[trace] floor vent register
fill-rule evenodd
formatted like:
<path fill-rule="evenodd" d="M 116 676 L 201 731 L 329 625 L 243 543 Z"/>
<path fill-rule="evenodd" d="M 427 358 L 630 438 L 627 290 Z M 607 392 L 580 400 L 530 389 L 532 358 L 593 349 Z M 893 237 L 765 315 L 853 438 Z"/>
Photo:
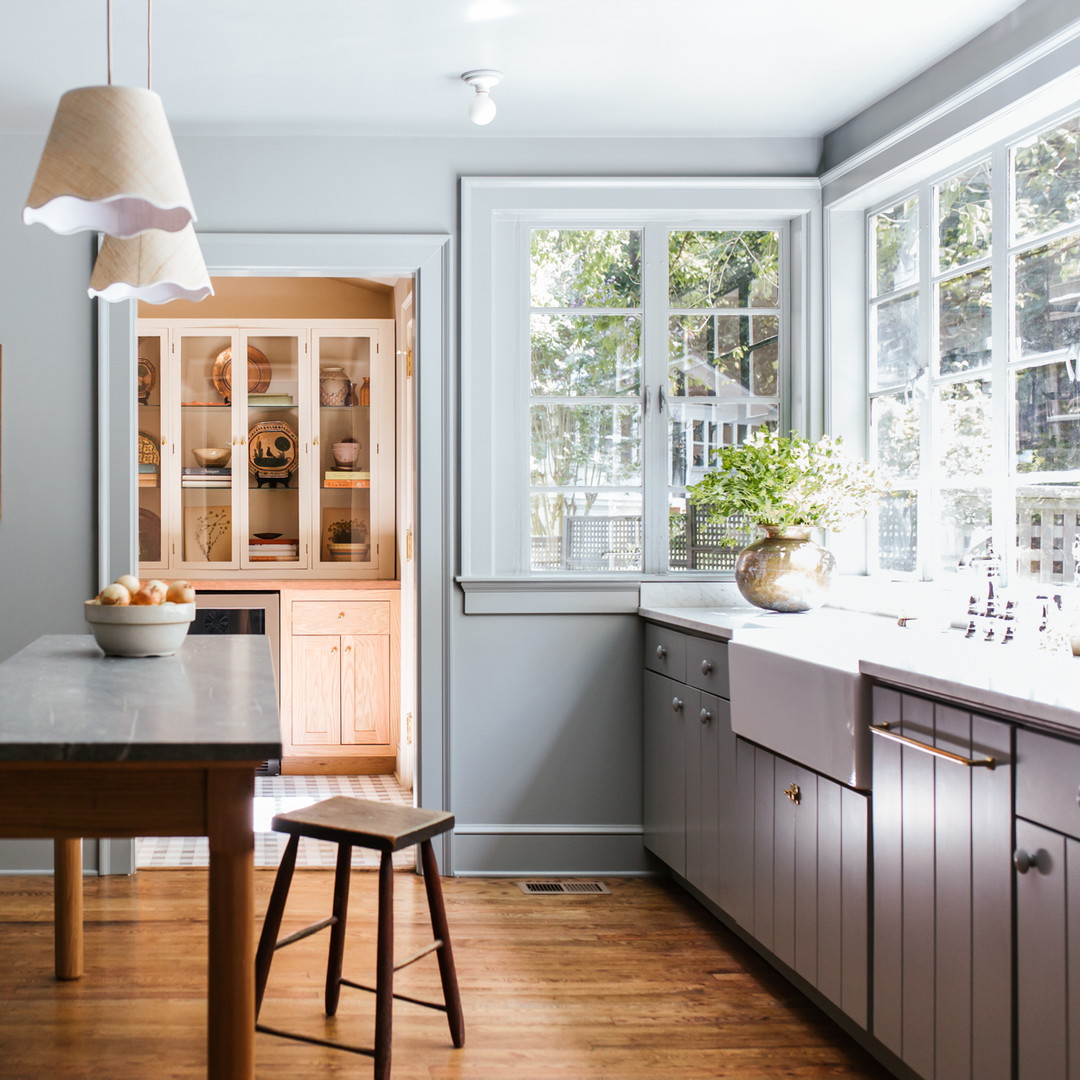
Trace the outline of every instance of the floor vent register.
<path fill-rule="evenodd" d="M 568 894 L 609 894 L 610 890 L 602 882 L 592 881 L 522 881 L 517 883 L 522 892 L 529 895 Z"/>

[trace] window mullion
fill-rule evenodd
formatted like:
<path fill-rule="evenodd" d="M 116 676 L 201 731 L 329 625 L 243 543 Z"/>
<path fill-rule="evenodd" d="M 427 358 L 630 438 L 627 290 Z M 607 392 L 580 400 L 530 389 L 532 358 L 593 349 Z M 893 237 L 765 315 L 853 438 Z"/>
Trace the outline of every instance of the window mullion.
<path fill-rule="evenodd" d="M 938 335 L 937 290 L 933 283 L 936 269 L 933 263 L 936 246 L 934 242 L 937 226 L 937 211 L 931 183 L 924 183 L 918 188 L 919 226 L 919 366 L 926 373 L 924 381 L 928 393 L 920 414 L 920 463 L 917 490 L 916 576 L 922 580 L 933 579 L 934 528 L 939 480 L 933 436 L 933 425 L 935 409 Z"/>
<path fill-rule="evenodd" d="M 1012 447 L 1014 443 L 1012 397 L 1013 393 L 1009 367 L 1013 301 L 1013 284 L 1010 269 L 1010 247 L 1009 220 L 1011 197 L 1007 147 L 999 146 L 993 151 L 991 176 L 992 234 L 991 283 L 993 301 L 991 310 L 992 372 L 991 422 L 993 432 L 1005 434 L 995 439 L 992 451 L 991 480 L 991 531 L 993 547 L 1001 558 L 1004 581 L 1012 579 L 1016 537 L 1015 502 L 1012 484 Z"/>
<path fill-rule="evenodd" d="M 642 382 L 645 391 L 642 458 L 643 480 L 643 569 L 645 573 L 660 573 L 668 570 L 668 476 L 667 463 L 670 402 L 667 379 L 667 328 L 668 272 L 667 225 L 662 223 L 650 223 L 643 227 L 642 244 L 643 341 Z M 661 395 L 666 399 L 661 412 Z"/>

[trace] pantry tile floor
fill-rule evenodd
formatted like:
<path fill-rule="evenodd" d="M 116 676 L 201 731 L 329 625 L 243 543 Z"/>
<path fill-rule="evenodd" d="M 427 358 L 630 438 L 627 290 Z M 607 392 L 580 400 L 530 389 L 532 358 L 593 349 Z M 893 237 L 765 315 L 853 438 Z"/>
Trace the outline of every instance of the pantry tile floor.
<path fill-rule="evenodd" d="M 288 776 L 256 777 L 254 806 L 255 840 L 255 866 L 260 867 L 277 867 L 289 837 L 270 830 L 270 819 L 277 813 L 297 809 L 336 795 L 345 795 L 411 805 L 413 798 L 411 790 L 402 788 L 393 775 L 335 776 Z M 136 840 L 136 864 L 138 869 L 207 867 L 209 863 L 208 839 L 204 837 L 143 837 Z M 302 837 L 297 860 L 297 867 L 335 867 L 336 844 Z M 353 849 L 353 867 L 375 868 L 379 865 L 377 852 Z M 393 856 L 395 868 L 412 868 L 415 864 L 415 851 L 408 849 Z"/>

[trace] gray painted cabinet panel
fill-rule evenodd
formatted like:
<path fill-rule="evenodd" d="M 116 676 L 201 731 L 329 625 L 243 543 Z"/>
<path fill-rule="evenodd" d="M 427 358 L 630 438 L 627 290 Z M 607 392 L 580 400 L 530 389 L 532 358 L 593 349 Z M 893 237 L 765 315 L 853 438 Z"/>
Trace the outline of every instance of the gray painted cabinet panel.
<path fill-rule="evenodd" d="M 686 878 L 713 902 L 723 906 L 725 866 L 729 861 L 726 839 L 731 827 L 727 823 L 733 806 L 734 786 L 734 736 L 731 731 L 729 701 L 699 692 L 687 713 L 686 764 L 687 790 L 687 853 Z"/>
<path fill-rule="evenodd" d="M 740 926 L 750 933 L 754 932 L 755 899 L 754 854 L 754 829 L 756 752 L 754 746 L 736 737 L 735 808 L 733 818 L 735 832 L 732 863 L 726 870 L 726 877 L 729 884 L 730 907 L 726 908 Z"/>
<path fill-rule="evenodd" d="M 686 687 L 650 670 L 644 673 L 644 774 L 643 819 L 645 846 L 681 875 L 685 872 L 685 792 L 684 777 L 686 714 L 685 706 Z"/>
<path fill-rule="evenodd" d="M 878 738 L 874 739 L 874 1034 L 926 1080 L 1006 1080 L 1011 1074 L 1011 868 L 1009 856 L 1012 762 L 1010 725 L 878 686 L 874 691 L 874 723 L 887 722 L 905 736 L 967 758 L 995 757 L 995 769 L 974 768 Z"/>

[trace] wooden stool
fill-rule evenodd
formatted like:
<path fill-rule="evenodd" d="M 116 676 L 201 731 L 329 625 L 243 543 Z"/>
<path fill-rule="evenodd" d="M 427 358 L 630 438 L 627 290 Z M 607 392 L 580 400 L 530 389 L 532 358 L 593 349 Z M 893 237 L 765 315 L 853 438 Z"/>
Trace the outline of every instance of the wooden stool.
<path fill-rule="evenodd" d="M 374 1048 L 361 1048 L 287 1032 L 256 1023 L 257 1031 L 374 1057 L 374 1080 L 387 1080 L 390 1070 L 393 999 L 446 1011 L 454 1047 L 464 1044 L 464 1022 L 436 858 L 430 839 L 453 828 L 453 814 L 340 795 L 272 819 L 273 830 L 291 834 L 275 880 L 256 955 L 256 1015 L 257 1019 L 275 949 L 291 944 L 329 926 L 331 931 L 325 990 L 325 1013 L 329 1016 L 336 1014 L 342 984 L 376 994 Z M 351 850 L 356 846 L 380 851 L 376 978 L 374 988 L 353 982 L 341 976 L 351 865 Z M 296 860 L 300 836 L 338 843 L 332 916 L 278 941 L 280 925 Z M 392 853 L 419 842 L 423 872 L 434 942 L 398 965 L 393 960 L 393 873 Z M 418 1000 L 393 993 L 393 973 L 436 951 L 443 990 L 443 1003 Z"/>

